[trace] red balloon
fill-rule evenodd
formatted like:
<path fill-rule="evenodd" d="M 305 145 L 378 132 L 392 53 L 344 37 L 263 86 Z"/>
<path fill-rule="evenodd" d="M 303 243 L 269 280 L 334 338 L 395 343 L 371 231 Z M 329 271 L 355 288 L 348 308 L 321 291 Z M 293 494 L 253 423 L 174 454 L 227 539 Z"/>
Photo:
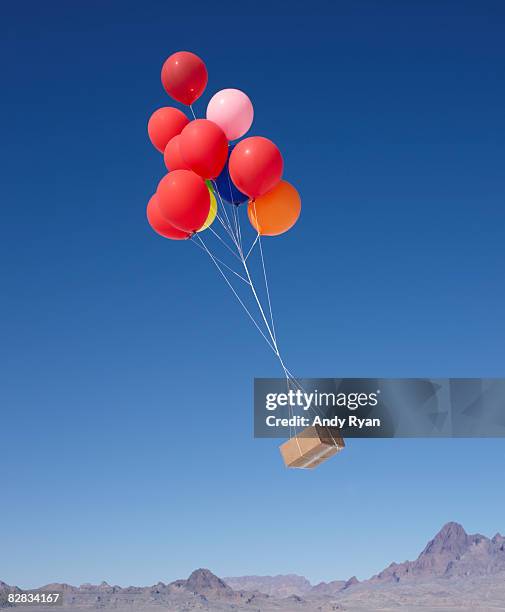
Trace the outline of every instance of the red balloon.
<path fill-rule="evenodd" d="M 153 230 L 163 237 L 175 240 L 183 240 L 189 238 L 191 234 L 174 227 L 161 213 L 159 206 L 157 195 L 155 193 L 149 200 L 146 213 L 148 221 Z"/>
<path fill-rule="evenodd" d="M 190 169 L 188 165 L 184 161 L 181 155 L 180 150 L 180 135 L 177 135 L 170 140 L 165 149 L 164 154 L 164 161 L 165 165 L 169 171 L 180 169 Z"/>
<path fill-rule="evenodd" d="M 249 137 L 238 143 L 231 153 L 229 163 L 229 170 L 232 181 L 238 189 L 252 198 L 263 195 L 275 187 L 282 178 L 283 168 L 283 158 L 277 146 L 267 138 L 261 137 Z"/>
<path fill-rule="evenodd" d="M 180 139 L 180 151 L 183 159 L 190 168 L 196 173 L 205 179 L 209 179 L 217 177 L 223 169 L 227 160 L 228 154 L 228 142 L 222 129 L 212 121 L 204 119 L 192 120 L 183 130 Z"/>
<path fill-rule="evenodd" d="M 204 62 L 196 55 L 190 52 L 180 51 L 170 56 L 165 62 L 162 68 L 161 75 L 161 79 L 163 86 L 168 94 L 176 100 L 186 105 L 190 105 L 201 96 L 207 84 L 208 78 L 207 70 Z"/>
<path fill-rule="evenodd" d="M 157 189 L 157 195 L 161 214 L 172 224 L 177 228 L 186 232 L 195 232 L 203 226 L 208 216 L 210 208 L 210 196 L 208 188 L 203 179 L 190 170 L 179 169 L 170 172 L 161 179 Z"/>
<path fill-rule="evenodd" d="M 174 136 L 178 135 L 189 122 L 189 120 L 183 112 L 178 109 L 171 107 L 162 107 L 154 112 L 151 116 L 148 123 L 148 134 L 153 146 L 163 153 L 167 144 Z"/>

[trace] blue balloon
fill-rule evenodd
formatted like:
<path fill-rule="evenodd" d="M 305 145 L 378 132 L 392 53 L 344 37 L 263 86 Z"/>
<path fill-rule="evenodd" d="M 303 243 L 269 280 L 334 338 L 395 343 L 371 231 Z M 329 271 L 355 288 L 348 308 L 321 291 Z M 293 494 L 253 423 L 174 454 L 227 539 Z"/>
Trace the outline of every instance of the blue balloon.
<path fill-rule="evenodd" d="M 239 205 L 248 201 L 249 197 L 236 188 L 231 179 L 229 172 L 228 155 L 228 159 L 220 175 L 215 179 L 219 193 L 224 201 L 230 204 Z M 229 154 L 230 156 L 235 146 L 235 145 L 229 145 Z"/>

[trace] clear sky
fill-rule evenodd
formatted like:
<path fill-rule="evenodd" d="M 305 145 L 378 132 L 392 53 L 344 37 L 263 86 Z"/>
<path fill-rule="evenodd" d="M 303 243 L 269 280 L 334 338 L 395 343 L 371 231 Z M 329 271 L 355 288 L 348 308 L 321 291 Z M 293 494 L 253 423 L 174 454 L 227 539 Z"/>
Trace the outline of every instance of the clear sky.
<path fill-rule="evenodd" d="M 145 204 L 164 170 L 161 158 L 148 142 L 145 122 L 154 108 L 171 103 L 158 81 L 162 61 L 175 50 L 192 49 L 206 60 L 211 80 L 195 111 L 202 116 L 210 95 L 224 87 L 239 87 L 249 94 L 257 112 L 251 133 L 271 137 L 283 151 L 287 177 L 302 193 L 303 214 L 296 228 L 284 237 L 265 241 L 279 336 L 289 367 L 301 376 L 504 376 L 505 150 L 505 5 L 501 1 L 237 3 L 110 2 L 9 3 L 1 9 L 0 169 L 2 292 L 1 303 L 0 580 L 28 587 L 52 581 L 146 584 L 183 577 L 202 565 L 222 576 L 298 572 L 313 580 L 369 576 L 394 560 L 413 558 L 446 520 L 489 535 L 505 530 L 504 440 L 349 441 L 346 451 L 314 471 L 287 471 L 282 464 L 275 440 L 252 439 L 252 383 L 254 376 L 278 376 L 278 366 L 203 254 L 188 243 L 170 243 L 152 234 L 145 220 Z"/>

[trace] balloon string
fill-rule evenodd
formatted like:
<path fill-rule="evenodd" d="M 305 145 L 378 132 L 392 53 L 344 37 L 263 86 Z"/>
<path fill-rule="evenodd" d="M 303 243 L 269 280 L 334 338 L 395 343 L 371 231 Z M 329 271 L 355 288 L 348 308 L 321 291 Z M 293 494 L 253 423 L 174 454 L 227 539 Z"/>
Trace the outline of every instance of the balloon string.
<path fill-rule="evenodd" d="M 220 241 L 237 260 L 241 261 L 241 260 L 239 256 L 223 239 L 213 228 L 209 226 L 207 229 L 209 229 Z"/>
<path fill-rule="evenodd" d="M 241 237 L 240 216 L 234 206 L 233 214 L 236 236 L 234 243 L 239 254 L 238 258 L 242 263 L 247 279 L 237 273 L 211 253 L 198 234 L 196 236 L 233 293 L 246 313 L 278 359 L 286 378 L 287 389 L 299 390 L 305 392 L 304 387 L 285 365 L 278 346 L 273 311 L 270 294 L 268 279 L 260 234 L 258 233 L 245 257 L 242 248 Z M 219 263 L 249 285 L 261 315 L 261 317 L 270 337 L 271 342 L 263 331 L 260 326 L 234 288 L 221 268 Z M 246 261 L 254 247 L 258 242 L 270 318 L 270 325 L 267 319 L 264 309 L 258 295 Z M 300 444 L 297 434 L 299 428 L 290 425 L 289 432 L 290 438 L 295 438 L 300 455 L 302 453 Z M 316 404 L 312 404 L 309 409 L 313 414 L 325 418 L 323 411 Z M 326 428 L 335 447 L 340 448 L 340 443 L 334 438 L 331 428 Z M 214 181 L 214 188 L 218 195 L 221 206 L 225 206 L 216 183 Z M 288 410 L 289 417 L 294 415 L 293 406 L 289 405 Z M 212 232 L 228 247 L 217 233 Z M 256 217 L 256 211 L 254 206 L 254 216 Z M 230 249 L 235 256 L 237 255 Z"/>
<path fill-rule="evenodd" d="M 242 244 L 240 228 L 240 224 L 238 212 L 234 203 L 233 191 L 232 189 L 231 178 L 228 171 L 227 176 L 227 180 L 230 198 L 231 205 L 233 206 L 233 214 L 235 222 L 235 226 L 238 240 L 239 241 L 241 250 L 242 250 Z"/>
<path fill-rule="evenodd" d="M 238 259 L 242 262 L 247 279 L 238 275 L 243 280 L 250 286 L 252 293 L 271 341 L 267 337 L 228 279 L 219 265 L 219 259 L 214 256 L 204 244 L 204 249 L 208 254 L 248 316 L 261 334 L 278 359 L 285 376 L 287 388 L 303 390 L 301 385 L 285 365 L 278 346 L 272 305 L 263 251 L 259 231 L 245 257 L 242 248 L 240 217 L 238 211 L 234 205 L 233 212 L 233 219 L 236 233 L 233 240 L 239 255 Z M 257 292 L 247 264 L 247 259 L 257 243 L 259 247 L 270 318 L 270 324 L 267 319 L 264 309 Z M 213 186 L 226 215 L 226 209 L 217 184 L 214 180 Z M 296 438 L 297 428 L 290 425 L 290 438 L 293 438 L 293 430 Z M 290 417 L 294 414 L 293 406 L 288 407 Z M 316 408 L 323 415 L 318 407 L 311 406 L 311 410 L 315 412 Z M 228 247 L 216 232 L 212 232 Z M 297 438 L 298 449 L 301 455 L 300 443 Z M 201 236 L 195 236 L 203 243 Z M 331 435 L 334 445 L 337 445 L 335 441 Z M 225 265 L 230 271 L 235 272 Z M 231 200 L 233 200 L 230 188 Z M 230 228 L 233 233 L 230 223 Z"/>
<path fill-rule="evenodd" d="M 217 205 L 216 213 L 216 217 L 220 223 L 223 228 L 231 239 L 234 244 L 235 244 L 235 240 L 232 232 L 229 227 L 221 216 L 218 209 L 217 200 L 216 202 L 216 207 Z"/>
<path fill-rule="evenodd" d="M 265 266 L 263 256 L 262 257 L 262 264 L 267 292 L 269 309 L 271 319 L 271 323 L 270 325 L 267 319 L 263 307 L 259 298 L 252 278 L 249 272 L 248 266 L 241 247 L 237 239 L 235 242 L 252 292 L 260 313 L 273 345 L 275 349 L 275 353 L 287 377 L 285 366 L 278 347 L 273 319 L 271 303 Z M 217 183 L 213 180 L 214 188 L 218 195 L 220 202 L 224 206 L 223 202 Z M 237 214 L 236 218 L 237 220 L 237 237 L 240 225 L 240 218 Z"/>
<path fill-rule="evenodd" d="M 241 248 L 239 237 L 238 227 L 237 216 L 235 208 L 233 204 L 232 205 L 232 217 L 235 230 L 235 235 L 240 246 Z"/>
<path fill-rule="evenodd" d="M 259 231 L 258 233 L 258 241 L 259 249 L 261 257 L 262 266 L 267 297 L 269 310 L 273 333 L 275 339 L 276 341 L 276 333 L 273 312 L 271 302 L 269 287 L 266 270 L 263 253 L 261 238 Z M 255 213 L 256 218 L 256 209 L 255 202 L 253 202 L 253 205 Z"/>
<path fill-rule="evenodd" d="M 196 120 L 196 116 L 192 105 L 189 105 L 189 107 L 193 116 L 193 119 Z"/>
<path fill-rule="evenodd" d="M 243 250 L 242 239 L 242 235 L 240 223 L 240 218 L 238 209 L 237 205 L 233 204 L 233 210 L 236 221 L 237 235 L 238 239 L 241 249 L 242 252 Z"/>
<path fill-rule="evenodd" d="M 245 283 L 249 285 L 249 281 L 242 276 L 242 275 L 238 273 L 229 266 L 219 258 L 218 257 L 214 255 L 215 260 L 230 271 L 232 273 L 239 278 Z M 192 243 L 199 248 L 205 251 L 205 249 L 199 244 L 194 240 L 194 235 L 191 239 Z"/>
<path fill-rule="evenodd" d="M 285 365 L 281 356 L 277 343 L 276 336 L 272 334 L 270 327 L 266 318 L 260 301 L 255 289 L 253 281 L 249 273 L 247 280 L 232 269 L 211 252 L 201 237 L 197 234 L 192 239 L 196 238 L 203 244 L 194 243 L 207 253 L 242 307 L 275 355 L 278 359 L 286 378 L 287 389 L 298 389 L 304 391 L 303 387 Z M 229 281 L 219 264 L 223 266 L 250 286 L 259 308 L 268 331 L 272 339 L 271 343 L 245 304 Z M 290 425 L 289 432 L 289 438 L 295 437 L 300 454 L 302 453 L 299 441 L 297 438 L 298 428 Z M 318 414 L 324 418 L 324 415 L 318 407 L 313 405 L 309 408 L 314 414 Z M 339 445 L 333 436 L 331 430 L 329 430 L 330 435 L 334 445 L 338 447 Z M 289 416 L 294 416 L 293 406 L 289 405 L 288 410 Z M 249 271 L 244 258 L 243 263 L 247 274 Z M 273 315 L 272 317 L 272 326 L 273 324 Z"/>
<path fill-rule="evenodd" d="M 224 219 L 221 215 L 219 206 L 217 205 L 217 207 L 216 216 L 227 233 L 232 240 L 235 245 L 235 239 L 230 227 L 229 222 L 227 224 Z M 217 204 L 217 200 L 216 203 Z"/>
<path fill-rule="evenodd" d="M 294 387 L 304 391 L 303 387 L 284 364 L 278 348 L 273 311 L 271 302 L 269 286 L 260 233 L 258 232 L 256 238 L 247 255 L 249 255 L 256 242 L 258 242 L 261 260 L 266 292 L 269 310 L 272 328 L 271 336 L 276 350 L 276 354 L 285 373 L 287 387 Z M 254 284 L 249 274 L 251 288 L 255 296 L 267 327 L 271 331 L 265 318 L 263 311 L 254 288 Z M 309 407 L 314 413 L 324 418 L 324 414 L 317 405 Z M 292 416 L 294 412 L 292 406 L 289 406 L 289 415 Z M 329 431 L 330 435 L 334 444 L 338 446 L 330 430 Z M 243 263 L 247 271 L 246 257 L 245 259 L 242 254 Z M 237 214 L 238 226 L 240 229 L 240 216 Z M 301 455 L 301 450 L 299 442 L 297 438 L 297 444 Z M 255 205 L 254 207 L 254 216 L 257 217 Z M 295 437 L 296 437 L 297 430 L 296 426 L 294 427 Z M 290 438 L 293 437 L 290 425 Z"/>
<path fill-rule="evenodd" d="M 284 370 L 285 367 L 278 348 L 271 302 L 265 264 L 264 262 L 263 253 L 261 246 L 261 239 L 258 232 L 258 242 L 260 249 L 263 273 L 271 322 L 271 328 L 267 321 L 262 305 L 259 299 L 249 272 L 246 260 L 241 250 L 241 258 L 248 279 L 251 285 L 251 289 L 255 298 L 264 321 L 277 352 L 277 355 Z M 240 218 L 237 216 L 239 228 L 240 226 Z"/>
<path fill-rule="evenodd" d="M 230 197 L 230 201 L 232 208 L 232 212 L 235 229 L 236 236 L 241 248 L 242 248 L 242 246 L 239 239 L 239 233 L 237 217 L 236 210 L 234 204 L 234 200 L 231 185 L 231 180 L 228 172 L 227 180 L 228 184 L 229 191 Z"/>
<path fill-rule="evenodd" d="M 259 233 L 258 233 L 255 239 L 245 257 L 246 261 L 247 260 L 257 242 L 259 237 Z"/>
<path fill-rule="evenodd" d="M 239 238 L 242 247 L 242 232 L 240 224 L 240 217 L 238 209 L 238 206 L 235 207 L 235 208 L 238 220 Z"/>
<path fill-rule="evenodd" d="M 276 353 L 281 363 L 281 365 L 284 369 L 284 365 L 280 355 L 276 340 L 269 325 L 267 320 L 261 303 L 258 296 L 252 279 L 248 268 L 247 263 L 242 254 L 242 261 L 247 278 L 249 281 L 253 295 L 255 299 L 260 312 L 261 316 L 268 331 L 271 339 L 275 347 Z"/>
<path fill-rule="evenodd" d="M 216 213 L 216 216 L 220 223 L 223 228 L 235 247 L 237 246 L 236 243 L 235 238 L 232 231 L 229 228 L 223 219 L 219 214 L 220 213 Z M 236 255 L 238 259 L 239 258 L 235 251 L 231 251 Z"/>
<path fill-rule="evenodd" d="M 196 238 L 200 241 L 204 249 L 212 260 L 214 264 L 217 268 L 227 284 L 251 320 L 263 337 L 274 353 L 277 354 L 276 350 L 265 334 L 263 332 L 258 324 L 228 279 L 216 260 L 214 256 L 210 251 L 200 236 L 196 233 Z"/>
<path fill-rule="evenodd" d="M 224 213 L 227 223 L 230 235 L 240 254 L 241 250 L 236 237 L 234 236 L 233 231 L 224 202 L 223 201 L 216 181 L 212 180 L 213 187 L 218 196 L 218 200 Z"/>
<path fill-rule="evenodd" d="M 238 207 L 235 203 L 233 194 L 233 190 L 231 178 L 229 172 L 227 174 L 227 180 L 230 198 L 229 202 L 230 201 L 234 207 L 234 214 L 237 220 L 237 233 L 241 247 L 243 249 L 240 223 L 240 216 L 238 212 Z"/>
<path fill-rule="evenodd" d="M 275 352 L 280 361 L 284 369 L 284 365 L 278 349 L 277 343 L 266 317 L 261 303 L 258 296 L 246 262 L 242 250 L 237 241 L 235 242 L 248 280 L 254 297 L 260 312 L 261 316 L 275 348 Z M 218 195 L 220 202 L 224 205 L 216 182 L 213 180 L 214 187 Z"/>

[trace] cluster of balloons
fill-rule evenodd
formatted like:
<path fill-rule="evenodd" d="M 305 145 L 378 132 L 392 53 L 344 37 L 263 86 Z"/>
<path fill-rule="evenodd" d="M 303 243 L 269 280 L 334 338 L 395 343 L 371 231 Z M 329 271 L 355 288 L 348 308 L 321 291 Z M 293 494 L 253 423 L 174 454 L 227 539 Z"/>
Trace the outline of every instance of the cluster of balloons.
<path fill-rule="evenodd" d="M 208 103 L 205 119 L 190 120 L 182 111 L 173 107 L 161 107 L 152 114 L 148 123 L 148 134 L 153 146 L 162 153 L 168 172 L 161 180 L 147 207 L 147 218 L 153 229 L 166 238 L 182 240 L 208 228 L 213 222 L 217 213 L 216 190 L 223 201 L 236 206 L 247 202 L 249 221 L 259 234 L 272 236 L 284 233 L 296 223 L 301 210 L 301 202 L 297 190 L 283 179 L 283 158 L 277 146 L 267 138 L 256 136 L 246 138 L 235 145 L 229 143 L 240 138 L 251 128 L 254 115 L 252 103 L 245 93 L 236 89 L 223 89 L 215 94 Z M 208 74 L 204 63 L 196 54 L 182 51 L 173 54 L 164 63 L 161 73 L 162 86 L 172 98 L 190 107 L 202 94 L 207 84 Z"/>

